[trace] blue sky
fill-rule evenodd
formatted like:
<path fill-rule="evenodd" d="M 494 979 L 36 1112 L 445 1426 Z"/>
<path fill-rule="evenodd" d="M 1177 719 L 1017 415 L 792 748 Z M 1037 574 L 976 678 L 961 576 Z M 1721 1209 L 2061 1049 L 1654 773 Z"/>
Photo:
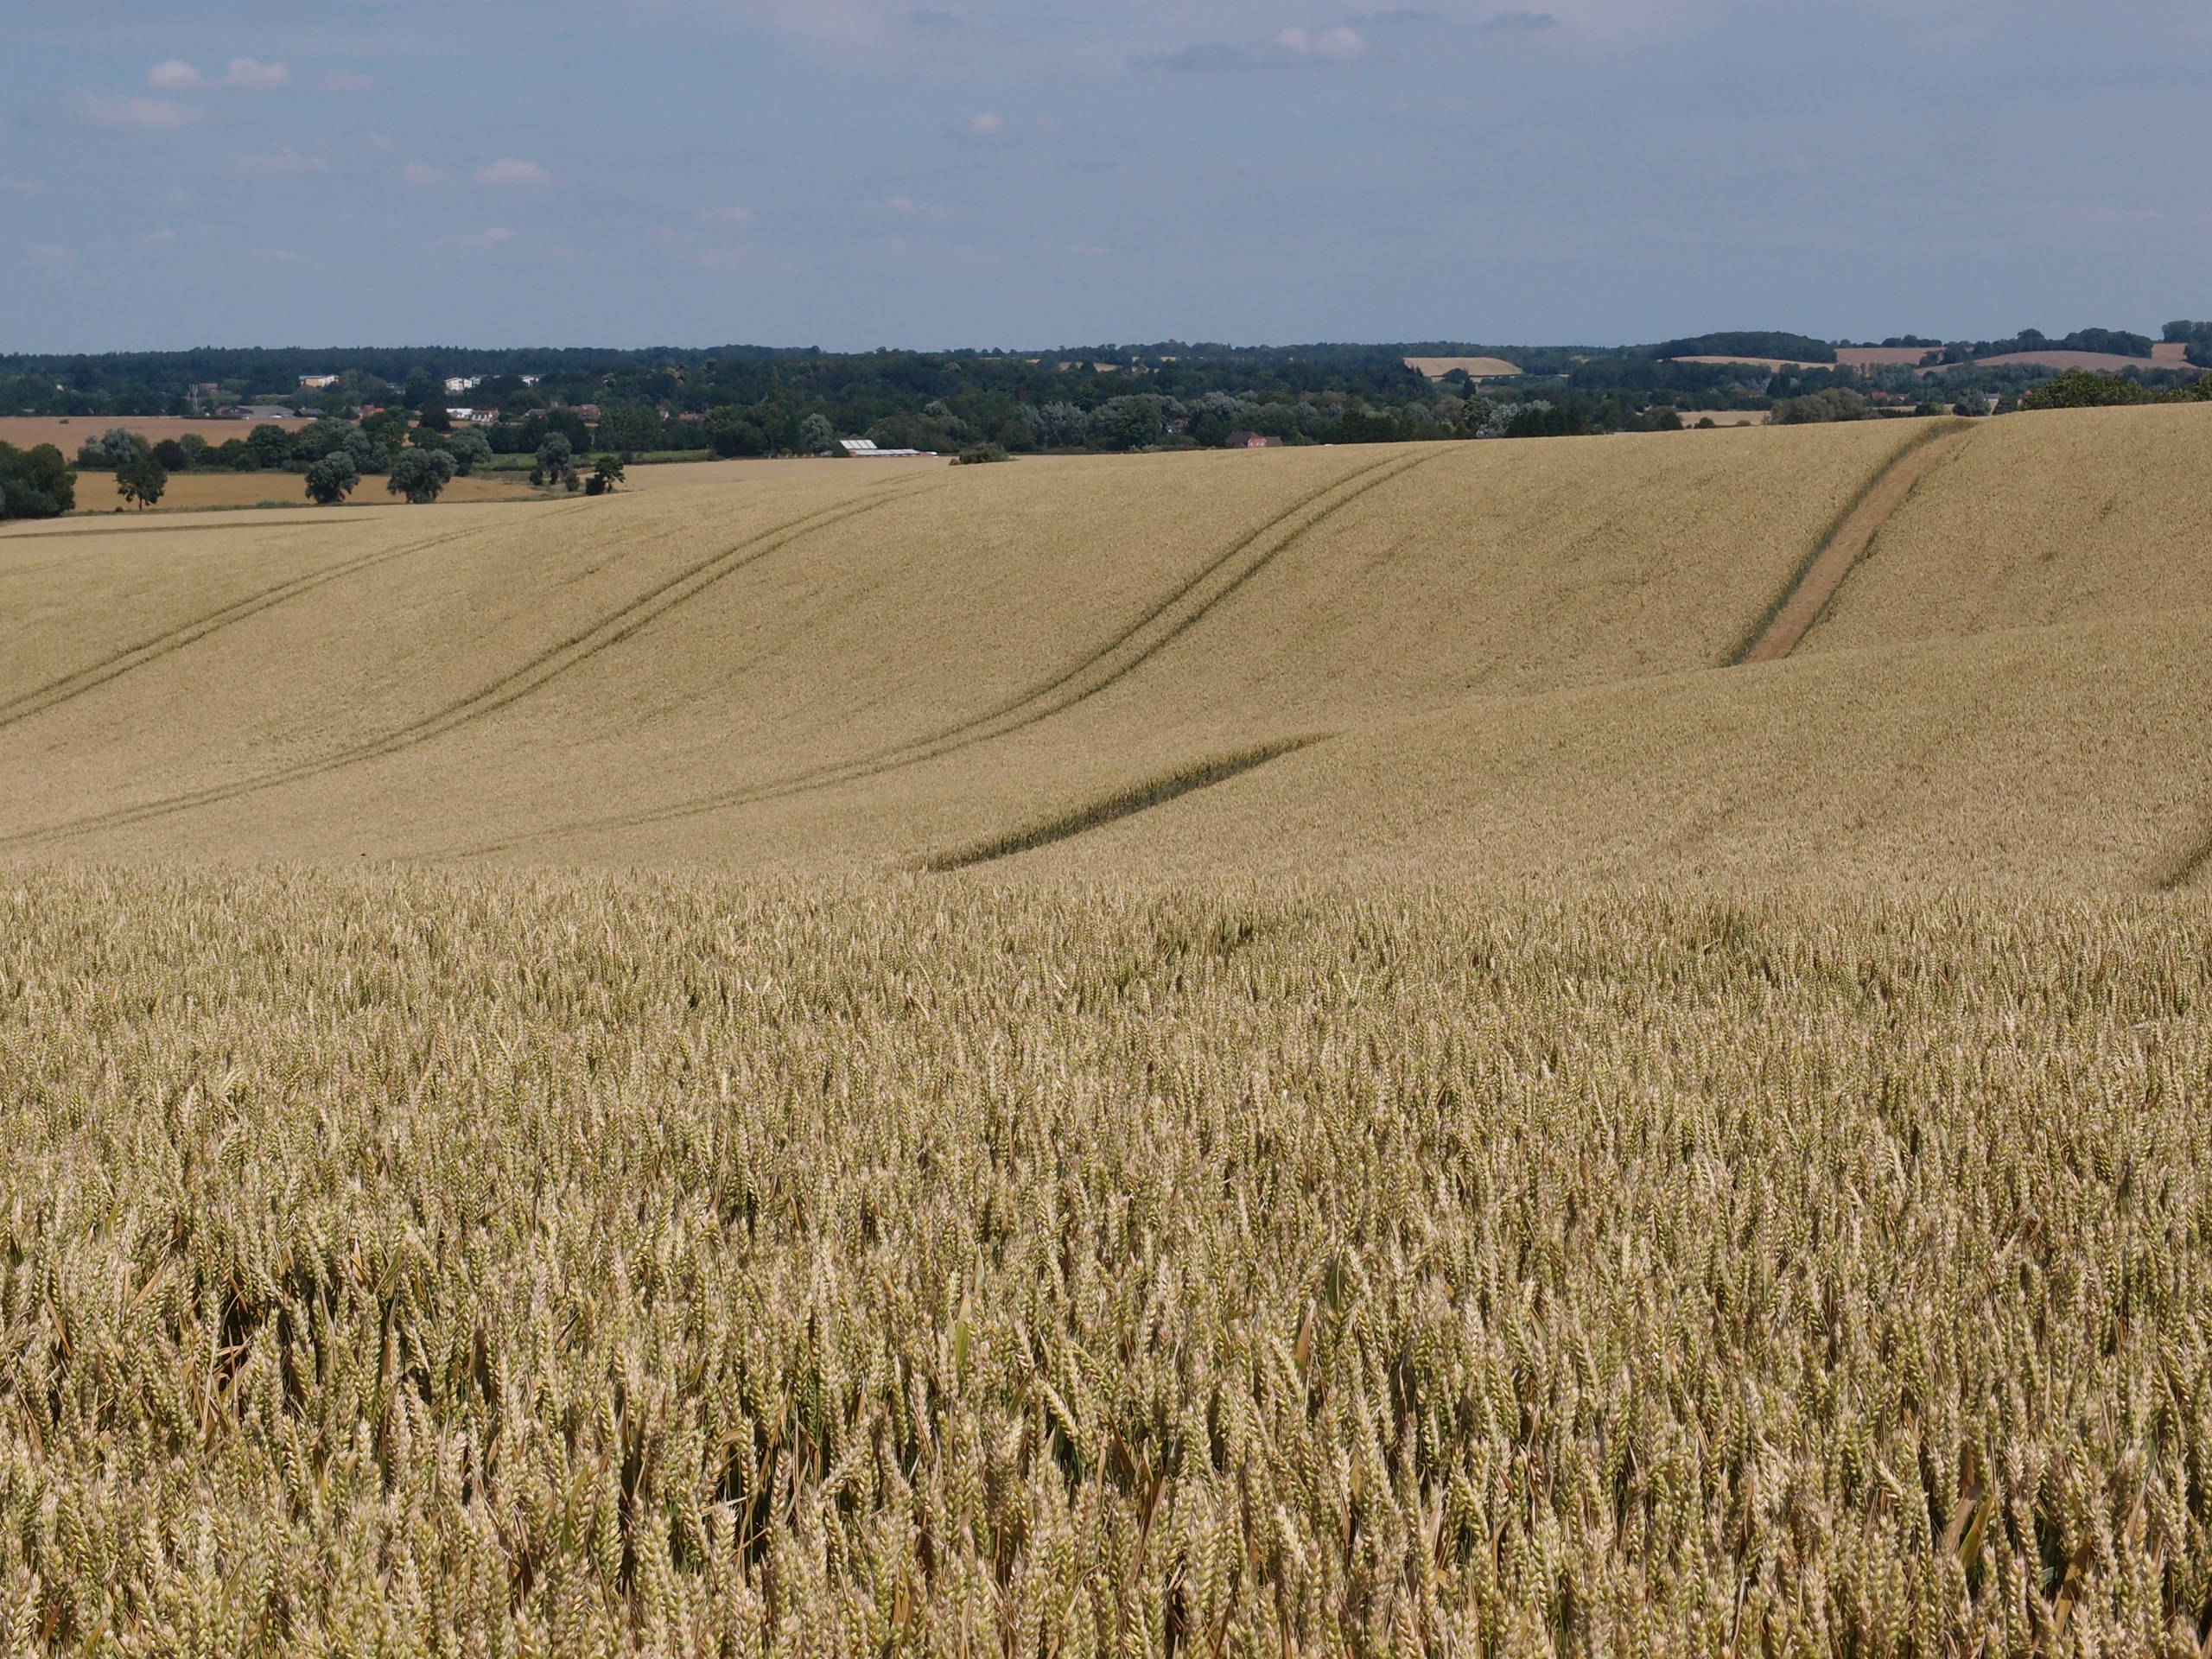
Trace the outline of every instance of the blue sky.
<path fill-rule="evenodd" d="M 1617 343 L 1729 327 L 1979 337 L 2212 315 L 2212 6 L 2184 0 L 1468 0 L 1365 10 L 1322 0 L 8 0 L 0 119 L 0 352 L 310 344 L 818 344 L 835 349 L 1221 340 L 1248 344 L 1336 339 Z"/>

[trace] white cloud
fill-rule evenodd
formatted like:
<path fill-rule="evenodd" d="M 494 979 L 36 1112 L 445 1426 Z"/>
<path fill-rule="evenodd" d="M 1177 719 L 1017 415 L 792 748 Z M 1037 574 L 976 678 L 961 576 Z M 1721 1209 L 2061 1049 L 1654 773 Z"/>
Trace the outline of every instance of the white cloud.
<path fill-rule="evenodd" d="M 255 90 L 272 90 L 289 85 L 291 78 L 289 67 L 282 62 L 264 62 L 250 57 L 231 59 L 223 79 L 229 86 Z"/>
<path fill-rule="evenodd" d="M 160 130 L 173 130 L 195 124 L 204 118 L 201 110 L 169 100 L 130 97 L 111 99 L 87 96 L 82 101 L 81 108 L 86 118 L 99 124 L 116 127 Z"/>
<path fill-rule="evenodd" d="M 494 226 L 473 235 L 457 237 L 451 239 L 453 245 L 479 251 L 488 251 L 514 239 L 518 232 L 506 227 Z"/>
<path fill-rule="evenodd" d="M 426 188 L 434 187 L 442 183 L 447 176 L 442 169 L 425 162 L 410 161 L 402 168 L 400 175 L 404 182 L 414 186 Z"/>
<path fill-rule="evenodd" d="M 1006 125 L 1005 118 L 995 113 L 985 112 L 977 115 L 969 123 L 969 131 L 975 136 L 986 137 L 997 137 L 1004 131 Z"/>
<path fill-rule="evenodd" d="M 43 194 L 47 187 L 42 182 L 15 177 L 0 178 L 0 191 L 28 197 Z"/>
<path fill-rule="evenodd" d="M 951 216 L 944 208 L 932 204 L 918 202 L 904 194 L 870 203 L 871 207 L 898 218 L 941 222 L 948 220 Z"/>
<path fill-rule="evenodd" d="M 1247 45 L 1222 41 L 1201 42 L 1172 52 L 1138 54 L 1130 60 L 1135 67 L 1198 73 L 1216 73 L 1332 62 L 1349 62 L 1364 56 L 1370 49 L 1368 40 L 1350 26 L 1316 29 L 1290 26 L 1263 44 Z"/>
<path fill-rule="evenodd" d="M 69 250 L 58 245 L 48 244 L 35 244 L 30 246 L 29 251 L 36 258 L 49 262 L 58 262 L 66 260 L 70 257 Z"/>
<path fill-rule="evenodd" d="M 512 158 L 503 158 L 478 168 L 475 175 L 477 181 L 488 186 L 506 187 L 530 187 L 544 185 L 551 182 L 551 175 L 543 168 L 531 162 Z"/>
<path fill-rule="evenodd" d="M 200 71 L 190 63 L 177 60 L 168 60 L 156 66 L 148 73 L 147 80 L 149 86 L 158 89 L 175 90 L 195 87 L 204 85 L 204 78 Z"/>
<path fill-rule="evenodd" d="M 250 250 L 250 257 L 267 262 L 288 264 L 307 264 L 311 263 L 305 256 L 291 251 L 275 247 L 262 247 Z"/>
<path fill-rule="evenodd" d="M 149 247 L 175 241 L 178 233 L 173 229 L 162 229 L 142 235 L 137 239 L 139 246 Z"/>
<path fill-rule="evenodd" d="M 234 159 L 233 168 L 241 174 L 257 176 L 288 176 L 328 171 L 331 164 L 327 156 L 301 154 L 288 145 L 274 152 L 242 155 Z"/>
<path fill-rule="evenodd" d="M 698 216 L 706 222 L 743 227 L 752 225 L 756 217 L 751 209 L 734 205 L 704 210 Z"/>
<path fill-rule="evenodd" d="M 317 91 L 340 93 L 375 91 L 379 84 L 378 77 L 369 74 L 347 72 L 334 72 L 319 75 L 312 84 Z"/>
<path fill-rule="evenodd" d="M 1273 45 L 1281 55 L 1294 59 L 1316 58 L 1334 61 L 1346 61 L 1364 54 L 1368 43 L 1356 30 L 1342 27 L 1314 33 L 1302 28 L 1286 29 L 1275 39 Z"/>

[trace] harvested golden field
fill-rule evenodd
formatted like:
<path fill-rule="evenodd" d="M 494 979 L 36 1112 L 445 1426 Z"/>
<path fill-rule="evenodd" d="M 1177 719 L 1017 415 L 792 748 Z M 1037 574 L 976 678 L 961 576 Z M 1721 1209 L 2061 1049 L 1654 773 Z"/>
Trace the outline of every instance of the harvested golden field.
<path fill-rule="evenodd" d="M 1471 376 L 1478 378 L 1504 378 L 1519 376 L 1524 372 L 1517 365 L 1498 357 L 1408 357 L 1402 359 L 1406 365 L 1432 380 L 1440 379 L 1456 370 L 1463 370 Z"/>
<path fill-rule="evenodd" d="M 150 443 L 196 433 L 214 447 L 231 438 L 244 440 L 257 423 L 228 419 L 87 416 L 0 416 L 0 441 L 24 449 L 43 443 L 54 445 L 73 461 L 79 445 L 118 427 L 144 435 Z M 289 417 L 268 423 L 293 432 L 311 424 L 310 419 Z"/>
<path fill-rule="evenodd" d="M 2194 1653 L 2212 1589 L 2212 915 L 2167 901 L 2001 908 L 1863 899 L 1728 903 L 1643 892 L 1488 898 L 1412 887 L 1046 890 L 460 874 L 52 873 L 0 889 L 0 1641 L 16 1652 L 791 1654 Z"/>

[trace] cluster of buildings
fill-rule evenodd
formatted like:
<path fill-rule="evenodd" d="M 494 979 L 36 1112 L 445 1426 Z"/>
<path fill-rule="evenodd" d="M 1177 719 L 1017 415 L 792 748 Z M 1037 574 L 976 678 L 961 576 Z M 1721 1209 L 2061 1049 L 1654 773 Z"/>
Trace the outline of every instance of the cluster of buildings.
<path fill-rule="evenodd" d="M 216 405 L 221 389 L 218 383 L 197 383 L 189 389 L 194 409 L 207 405 L 214 416 L 257 423 L 280 422 L 313 412 L 286 405 L 266 404 Z M 455 423 L 489 427 L 499 420 L 499 410 L 470 406 L 448 406 L 448 415 Z M 327 391 L 341 385 L 342 377 L 336 374 L 311 374 L 296 377 L 301 394 Z M 461 395 L 483 385 L 486 376 L 448 377 L 442 384 L 448 396 Z M 577 405 L 575 412 L 588 423 L 596 423 L 601 415 L 597 405 Z M 517 376 L 523 385 L 535 386 L 543 378 L 538 375 Z"/>

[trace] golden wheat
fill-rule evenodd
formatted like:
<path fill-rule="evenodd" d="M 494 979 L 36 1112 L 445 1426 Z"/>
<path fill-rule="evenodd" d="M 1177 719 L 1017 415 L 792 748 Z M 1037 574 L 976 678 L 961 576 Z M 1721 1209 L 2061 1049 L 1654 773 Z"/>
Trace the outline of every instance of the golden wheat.
<path fill-rule="evenodd" d="M 1393 887 L 1165 893 L 439 876 L 53 873 L 0 893 L 0 1649 L 137 1654 L 1857 1654 L 2196 1653 L 2212 1588 L 2212 950 L 2202 908 L 1688 902 L 1655 893 L 1487 899 Z"/>
<path fill-rule="evenodd" d="M 1870 422 L 1852 429 L 1773 429 L 1714 447 L 1663 435 L 1585 440 L 1103 458 L 900 474 L 839 463 L 760 482 L 682 484 L 599 501 L 219 521 L 135 534 L 0 536 L 0 855 L 159 858 L 452 856 L 868 868 L 908 861 L 1233 753 L 1313 734 L 1421 718 L 1487 698 L 1719 667 L 1766 611 L 1824 530 L 1908 434 Z"/>

